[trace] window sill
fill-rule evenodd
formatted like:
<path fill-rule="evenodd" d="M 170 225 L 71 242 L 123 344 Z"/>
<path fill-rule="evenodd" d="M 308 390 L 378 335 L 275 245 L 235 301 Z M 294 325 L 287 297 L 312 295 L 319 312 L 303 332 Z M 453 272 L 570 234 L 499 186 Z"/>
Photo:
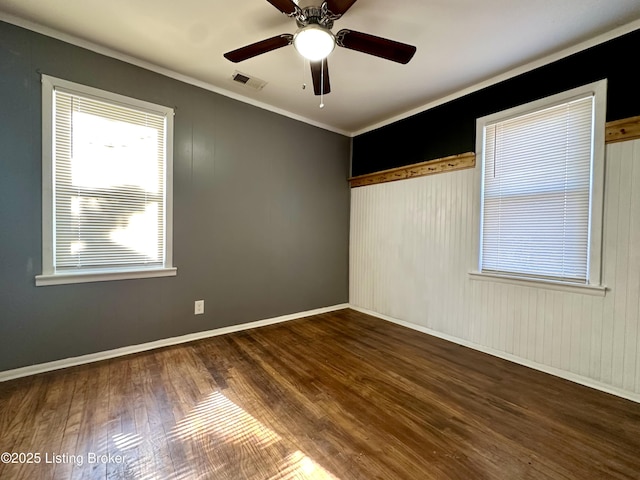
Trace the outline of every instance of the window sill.
<path fill-rule="evenodd" d="M 531 287 L 543 288 L 573 293 L 577 293 L 605 297 L 607 289 L 606 286 L 600 285 L 577 284 L 573 283 L 559 281 L 513 276 L 512 275 L 488 273 L 476 271 L 472 271 L 468 273 L 472 280 L 489 281 Z"/>
<path fill-rule="evenodd" d="M 35 280 L 35 286 L 43 286 L 97 282 L 118 280 L 151 278 L 177 276 L 177 268 L 171 267 L 172 268 L 146 269 L 123 271 L 109 271 L 77 273 L 62 273 L 46 275 L 36 275 Z"/>

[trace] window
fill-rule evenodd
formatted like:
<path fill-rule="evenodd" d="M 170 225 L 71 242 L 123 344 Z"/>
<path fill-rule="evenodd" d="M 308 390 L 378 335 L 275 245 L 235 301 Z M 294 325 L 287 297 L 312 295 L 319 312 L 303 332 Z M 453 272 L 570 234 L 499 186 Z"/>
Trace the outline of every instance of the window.
<path fill-rule="evenodd" d="M 172 267 L 172 155 L 173 113 L 171 109 L 43 75 L 43 273 L 36 277 L 36 285 L 44 285 L 176 275 L 176 269 Z"/>
<path fill-rule="evenodd" d="M 482 167 L 481 229 L 479 266 L 481 273 L 571 284 L 600 285 L 600 265 L 604 163 L 604 120 L 606 81 L 602 81 L 479 119 L 477 137 Z"/>

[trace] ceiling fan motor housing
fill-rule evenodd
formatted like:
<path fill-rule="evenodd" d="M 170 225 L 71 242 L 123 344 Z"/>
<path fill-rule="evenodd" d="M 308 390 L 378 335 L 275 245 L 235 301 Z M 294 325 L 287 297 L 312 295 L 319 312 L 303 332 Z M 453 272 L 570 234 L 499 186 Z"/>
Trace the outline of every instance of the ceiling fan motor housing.
<path fill-rule="evenodd" d="M 329 30 L 333 28 L 334 19 L 335 20 L 341 16 L 332 14 L 327 8 L 325 3 L 319 7 L 315 6 L 303 8 L 300 14 L 295 17 L 296 22 L 299 28 L 303 28 L 311 24 L 317 24 Z"/>

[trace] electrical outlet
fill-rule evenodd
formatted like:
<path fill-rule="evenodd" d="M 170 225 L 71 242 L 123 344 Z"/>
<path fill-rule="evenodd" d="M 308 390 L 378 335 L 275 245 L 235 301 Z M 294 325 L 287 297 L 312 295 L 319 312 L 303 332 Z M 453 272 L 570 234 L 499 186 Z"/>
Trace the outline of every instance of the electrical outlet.
<path fill-rule="evenodd" d="M 195 302 L 194 309 L 194 313 L 195 315 L 204 314 L 204 300 L 198 300 L 196 301 Z"/>

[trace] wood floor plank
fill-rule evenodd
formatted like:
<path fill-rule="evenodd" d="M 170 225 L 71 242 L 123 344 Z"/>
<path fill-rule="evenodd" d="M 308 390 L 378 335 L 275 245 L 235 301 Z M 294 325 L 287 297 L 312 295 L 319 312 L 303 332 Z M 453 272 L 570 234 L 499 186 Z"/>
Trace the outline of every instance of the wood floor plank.
<path fill-rule="evenodd" d="M 147 440 L 153 453 L 154 472 L 152 478 L 173 478 L 176 469 L 173 462 L 169 444 L 168 435 L 175 421 L 166 397 L 161 377 L 158 352 L 150 352 L 137 356 L 143 376 L 141 380 L 141 389 L 142 399 L 149 429 Z M 142 419 L 139 412 L 136 421 L 138 426 Z M 142 427 L 139 431 L 144 431 Z"/>
<path fill-rule="evenodd" d="M 57 380 L 48 376 L 36 376 L 27 390 L 11 388 L 13 384 L 9 386 L 15 399 L 7 399 L 5 394 L 1 394 L 5 399 L 8 405 L 15 404 L 15 400 L 22 402 L 22 407 L 14 411 L 16 421 L 12 421 L 8 430 L 8 439 L 13 438 L 13 445 L 7 446 L 6 451 L 3 446 L 2 453 L 7 452 L 24 457 L 24 455 L 32 455 L 31 461 L 27 458 L 27 462 L 13 459 L 12 463 L 4 464 L 1 472 L 3 478 L 29 478 L 31 473 L 36 467 L 34 453 L 45 455 L 46 451 L 37 450 L 36 440 L 38 433 L 38 427 L 41 420 L 46 421 L 46 416 L 51 415 L 51 398 L 56 396 L 59 391 L 55 384 Z M 52 394 L 48 394 L 49 387 L 53 390 Z"/>
<path fill-rule="evenodd" d="M 81 367 L 87 377 L 84 399 L 82 403 L 82 410 L 80 414 L 78 434 L 74 451 L 67 453 L 83 457 L 83 465 L 74 465 L 70 478 L 75 479 L 102 479 L 106 478 L 106 462 L 90 462 L 90 457 L 107 454 L 107 438 L 108 408 L 109 394 L 108 390 L 109 384 L 109 360 L 95 364 Z"/>
<path fill-rule="evenodd" d="M 211 383 L 202 378 L 202 374 L 210 378 L 208 373 L 195 359 L 191 348 L 178 347 L 167 349 L 164 353 L 163 365 L 166 367 L 164 384 L 166 385 L 167 400 L 173 407 L 174 424 L 168 433 L 174 464 L 178 463 L 178 469 L 185 471 L 194 468 L 206 478 L 215 478 L 215 466 L 200 440 L 201 432 L 195 429 L 201 427 L 207 420 L 206 416 L 208 404 L 207 397 L 211 390 Z"/>
<path fill-rule="evenodd" d="M 64 428 L 67 421 L 74 388 L 75 377 L 72 371 L 66 371 L 57 376 L 50 378 L 51 382 L 46 389 L 44 402 L 37 415 L 37 423 L 32 438 L 28 443 L 31 452 L 44 452 L 44 462 L 30 465 L 26 464 L 18 476 L 26 476 L 32 478 L 47 479 L 54 478 L 53 464 L 47 464 L 49 452 L 61 452 Z"/>
<path fill-rule="evenodd" d="M 157 462 L 155 457 L 156 449 L 156 434 L 152 430 L 149 421 L 148 408 L 148 392 L 145 386 L 145 380 L 147 377 L 146 369 L 142 363 L 143 357 L 139 355 L 134 355 L 129 358 L 132 374 L 131 395 L 127 400 L 133 412 L 133 418 L 135 434 L 129 439 L 132 448 L 135 448 L 136 456 L 134 462 L 140 479 L 151 479 L 155 477 L 159 469 L 157 467 L 162 465 L 163 462 Z"/>
<path fill-rule="evenodd" d="M 35 400 L 39 390 L 38 383 L 45 381 L 41 375 L 19 379 L 5 383 L 6 388 L 0 388 L 0 452 L 15 452 L 17 443 L 21 440 L 24 429 L 32 428 L 27 419 L 32 419 L 37 404 Z M 15 471 L 18 467 L 10 463 L 0 462 L 0 478 L 3 478 L 4 472 Z M 5 476 L 10 476 L 7 472 Z"/>
<path fill-rule="evenodd" d="M 0 465 L 0 478 L 96 478 L 256 480 L 314 479 L 349 480 L 367 479 L 476 480 L 526 479 L 575 480 L 591 479 L 638 480 L 640 476 L 640 405 L 350 310 L 344 310 L 152 351 L 0 384 L 0 449 L 11 451 L 41 449 L 82 456 L 86 461 L 88 453 L 124 456 L 124 462 L 40 465 L 36 469 L 25 465 Z"/>
<path fill-rule="evenodd" d="M 136 446 L 138 442 L 134 410 L 135 394 L 133 386 L 135 382 L 134 377 L 134 366 L 135 362 L 128 358 L 117 358 L 109 362 L 109 391 L 107 437 L 107 453 L 117 460 L 106 464 L 107 478 L 140 478 L 138 452 Z"/>
<path fill-rule="evenodd" d="M 87 393 L 87 384 L 91 369 L 91 367 L 70 369 L 73 380 L 73 387 L 71 391 L 71 399 L 64 428 L 62 432 L 62 439 L 58 453 L 74 454 L 78 453 L 76 449 L 79 435 L 81 428 L 81 419 Z M 53 470 L 54 473 L 53 478 L 71 478 L 76 462 L 63 462 L 54 465 Z"/>

